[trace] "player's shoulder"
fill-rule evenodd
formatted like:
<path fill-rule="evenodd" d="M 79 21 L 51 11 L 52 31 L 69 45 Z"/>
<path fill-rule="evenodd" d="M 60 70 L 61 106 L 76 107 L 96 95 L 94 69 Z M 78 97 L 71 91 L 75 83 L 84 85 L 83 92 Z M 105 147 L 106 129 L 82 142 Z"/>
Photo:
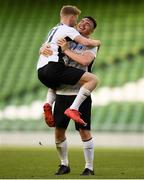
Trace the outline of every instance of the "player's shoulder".
<path fill-rule="evenodd" d="M 70 31 L 78 31 L 73 27 L 71 27 L 67 25 L 63 24 L 62 28 L 66 29 Z"/>

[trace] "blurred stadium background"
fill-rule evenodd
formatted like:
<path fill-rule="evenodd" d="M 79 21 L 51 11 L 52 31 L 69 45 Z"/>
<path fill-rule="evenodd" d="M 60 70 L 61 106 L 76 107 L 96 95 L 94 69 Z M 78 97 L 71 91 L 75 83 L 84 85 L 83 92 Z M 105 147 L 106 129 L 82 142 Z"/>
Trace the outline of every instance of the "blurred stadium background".
<path fill-rule="evenodd" d="M 101 83 L 99 87 L 93 94 L 92 127 L 93 133 L 99 133 L 101 137 L 105 134 L 109 134 L 108 138 L 112 138 L 119 134 L 123 135 L 121 140 L 124 142 L 127 135 L 133 140 L 139 141 L 139 145 L 144 146 L 144 140 L 143 136 L 144 128 L 144 45 L 144 0 L 135 1 L 131 0 L 123 1 L 125 0 L 109 0 L 104 2 L 100 0 L 79 1 L 71 0 L 27 0 L 23 1 L 15 0 L 0 0 L 0 53 L 0 121 L 1 145 L 6 143 L 6 139 L 14 134 L 17 139 L 23 134 L 28 135 L 25 141 L 35 138 L 29 134 L 33 134 L 39 136 L 40 132 L 43 139 L 43 133 L 53 133 L 53 129 L 47 128 L 42 119 L 42 106 L 46 95 L 47 89 L 41 85 L 37 78 L 36 69 L 36 65 L 38 57 L 38 51 L 40 46 L 44 41 L 50 28 L 59 22 L 59 11 L 63 4 L 72 4 L 78 6 L 82 11 L 80 18 L 86 15 L 90 15 L 96 18 L 98 26 L 96 31 L 92 37 L 102 40 L 102 45 L 98 54 L 93 72 L 99 76 Z M 69 132 L 75 132 L 73 121 L 69 127 Z M 105 141 L 110 141 L 104 136 Z M 79 135 L 74 134 L 75 138 Z M 140 139 L 134 139 L 138 136 Z M 99 141 L 99 135 L 96 140 Z M 117 142 L 121 139 L 115 139 Z M 124 143 L 127 144 L 129 140 Z"/>

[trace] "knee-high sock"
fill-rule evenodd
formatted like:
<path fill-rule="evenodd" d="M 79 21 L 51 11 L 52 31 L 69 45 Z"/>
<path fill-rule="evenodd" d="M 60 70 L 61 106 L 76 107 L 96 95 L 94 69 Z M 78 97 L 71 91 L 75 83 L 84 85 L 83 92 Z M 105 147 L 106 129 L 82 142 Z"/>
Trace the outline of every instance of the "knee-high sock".
<path fill-rule="evenodd" d="M 67 143 L 66 138 L 65 140 L 59 143 L 56 143 L 57 152 L 58 152 L 61 162 L 61 166 L 62 165 L 68 166 L 68 156 Z"/>
<path fill-rule="evenodd" d="M 54 90 L 50 88 L 49 87 L 48 92 L 46 98 L 46 102 L 50 104 L 52 106 L 56 98 L 56 94 Z"/>
<path fill-rule="evenodd" d="M 85 168 L 89 168 L 87 169 L 93 170 L 93 166 L 94 154 L 94 144 L 92 139 L 91 139 L 87 141 L 83 141 L 83 147 L 85 160 L 86 164 L 85 163 Z"/>
<path fill-rule="evenodd" d="M 78 110 L 83 101 L 89 96 L 90 96 L 91 92 L 87 89 L 83 87 L 81 87 L 75 99 L 70 107 L 70 109 L 73 109 Z"/>

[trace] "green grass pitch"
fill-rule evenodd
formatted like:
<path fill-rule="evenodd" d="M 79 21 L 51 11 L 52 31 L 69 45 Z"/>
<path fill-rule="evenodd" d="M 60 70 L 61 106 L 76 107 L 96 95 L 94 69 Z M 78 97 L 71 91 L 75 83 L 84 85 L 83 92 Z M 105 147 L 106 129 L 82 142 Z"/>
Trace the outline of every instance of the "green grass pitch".
<path fill-rule="evenodd" d="M 68 175 L 56 176 L 54 174 L 58 167 L 59 161 L 57 153 L 55 149 L 44 147 L 39 147 L 34 148 L 24 147 L 19 148 L 17 147 L 12 147 L 4 148 L 0 148 L 0 178 L 6 178 L 23 179 L 54 179 L 58 178 L 65 179 L 82 179 L 86 178 L 99 179 L 103 179 L 110 178 L 108 179 L 133 178 L 138 178 L 136 179 L 144 178 L 144 149 L 100 149 L 102 148 L 95 149 L 95 159 L 94 164 L 95 172 L 95 176 L 85 177 L 78 175 L 83 171 L 84 165 L 84 160 L 83 153 L 82 149 L 70 148 L 69 151 L 69 156 L 71 171 Z"/>

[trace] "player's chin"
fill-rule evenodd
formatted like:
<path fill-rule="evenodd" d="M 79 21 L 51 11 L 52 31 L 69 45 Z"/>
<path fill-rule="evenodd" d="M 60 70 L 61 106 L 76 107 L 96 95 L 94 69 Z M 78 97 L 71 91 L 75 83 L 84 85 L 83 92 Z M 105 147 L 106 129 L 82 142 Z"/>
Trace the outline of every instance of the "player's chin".
<path fill-rule="evenodd" d="M 77 29 L 80 34 L 83 34 L 84 32 L 84 30 L 83 30 L 79 28 Z"/>

